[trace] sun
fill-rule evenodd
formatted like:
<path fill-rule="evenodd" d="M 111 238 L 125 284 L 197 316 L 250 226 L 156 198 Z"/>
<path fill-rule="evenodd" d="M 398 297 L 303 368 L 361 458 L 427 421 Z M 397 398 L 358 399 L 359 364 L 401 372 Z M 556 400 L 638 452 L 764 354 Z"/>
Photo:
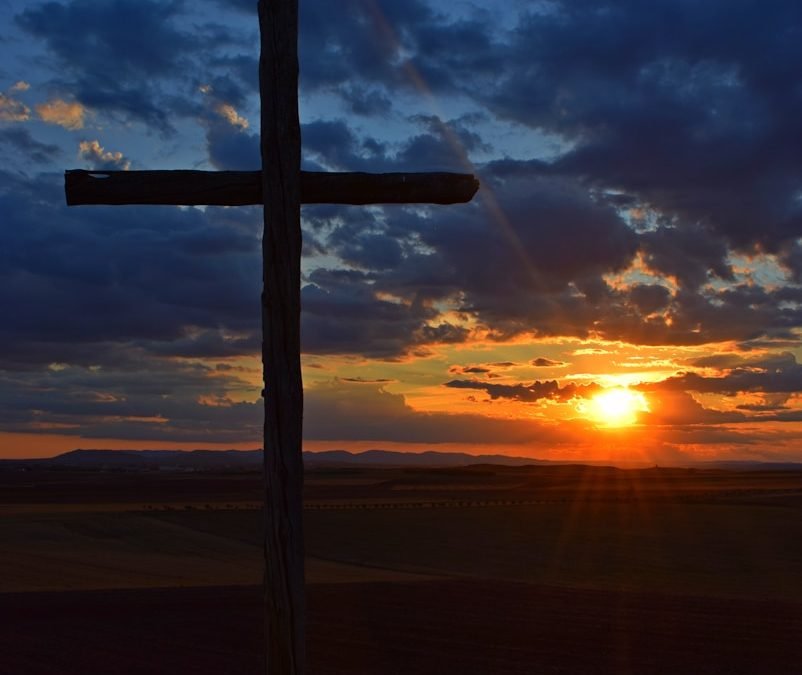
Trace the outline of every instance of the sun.
<path fill-rule="evenodd" d="M 632 425 L 636 422 L 638 413 L 649 410 L 648 402 L 643 394 L 623 387 L 604 390 L 592 397 L 586 409 L 587 413 L 590 418 L 604 426 L 613 427 L 620 427 Z"/>

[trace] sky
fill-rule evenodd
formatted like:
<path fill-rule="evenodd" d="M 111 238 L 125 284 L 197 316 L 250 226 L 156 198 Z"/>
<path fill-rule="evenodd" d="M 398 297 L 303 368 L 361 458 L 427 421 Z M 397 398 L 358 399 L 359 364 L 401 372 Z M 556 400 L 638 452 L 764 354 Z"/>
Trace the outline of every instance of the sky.
<path fill-rule="evenodd" d="M 797 0 L 542 0 L 512 0 L 492 4 L 461 0 L 300 0 L 300 101 L 304 169 L 321 171 L 457 171 L 477 174 L 482 186 L 473 203 L 455 206 L 303 207 L 302 349 L 305 390 L 304 447 L 309 450 L 374 448 L 502 453 L 556 460 L 634 461 L 665 464 L 724 459 L 802 461 L 802 17 Z M 257 207 L 66 207 L 62 188 L 65 168 L 258 170 L 258 26 L 254 0 L 0 0 L 0 457 L 47 456 L 76 448 L 252 448 L 261 446 L 260 211 Z"/>

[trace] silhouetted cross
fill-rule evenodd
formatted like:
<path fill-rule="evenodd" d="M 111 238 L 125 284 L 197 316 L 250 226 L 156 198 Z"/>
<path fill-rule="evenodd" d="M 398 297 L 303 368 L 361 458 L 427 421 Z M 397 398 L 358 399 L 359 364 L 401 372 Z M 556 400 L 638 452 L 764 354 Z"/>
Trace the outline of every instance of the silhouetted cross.
<path fill-rule="evenodd" d="M 472 175 L 443 173 L 405 174 L 313 173 L 300 171 L 301 143 L 298 109 L 298 0 L 258 0 L 261 39 L 260 76 L 262 170 L 257 172 L 150 171 L 135 172 L 99 171 L 66 171 L 65 186 L 68 204 L 264 205 L 262 323 L 263 334 L 265 513 L 264 553 L 265 557 L 266 672 L 270 675 L 300 675 L 304 670 L 304 578 L 302 522 L 302 413 L 303 397 L 300 363 L 300 269 L 301 247 L 300 203 L 374 204 L 379 203 L 460 203 L 470 201 L 480 184 Z"/>

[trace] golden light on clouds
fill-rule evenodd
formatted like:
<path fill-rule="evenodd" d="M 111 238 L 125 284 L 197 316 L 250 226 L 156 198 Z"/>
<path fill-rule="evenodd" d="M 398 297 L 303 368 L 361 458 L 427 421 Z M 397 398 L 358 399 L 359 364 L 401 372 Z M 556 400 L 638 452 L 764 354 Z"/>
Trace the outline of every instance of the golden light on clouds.
<path fill-rule="evenodd" d="M 18 122 L 27 121 L 30 117 L 30 109 L 23 103 L 1 92 L 0 93 L 0 121 L 9 122 Z"/>
<path fill-rule="evenodd" d="M 79 145 L 79 155 L 83 158 L 97 165 L 108 167 L 109 166 L 119 170 L 130 170 L 130 162 L 123 156 L 122 152 L 116 151 L 108 151 L 100 144 L 98 140 L 82 141 Z"/>
<path fill-rule="evenodd" d="M 84 119 L 87 111 L 79 102 L 69 102 L 59 99 L 55 99 L 52 101 L 34 106 L 36 111 L 42 121 L 48 123 L 57 125 L 69 130 L 75 130 L 84 128 Z"/>
<path fill-rule="evenodd" d="M 243 130 L 247 129 L 249 126 L 249 121 L 245 118 L 239 115 L 235 108 L 229 104 L 220 103 L 216 108 L 216 112 L 233 126 Z"/>

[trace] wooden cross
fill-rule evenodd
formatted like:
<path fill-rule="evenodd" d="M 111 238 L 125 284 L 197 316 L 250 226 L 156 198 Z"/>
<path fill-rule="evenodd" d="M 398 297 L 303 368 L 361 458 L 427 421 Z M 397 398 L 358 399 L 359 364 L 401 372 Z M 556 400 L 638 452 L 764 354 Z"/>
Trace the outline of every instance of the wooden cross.
<path fill-rule="evenodd" d="M 469 202 L 480 185 L 473 175 L 444 173 L 410 174 L 317 173 L 300 171 L 301 143 L 298 109 L 298 0 L 258 0 L 261 40 L 260 71 L 262 171 L 250 172 L 154 171 L 130 172 L 73 170 L 64 174 L 67 204 L 264 205 L 262 323 L 263 336 L 265 521 L 264 546 L 265 567 L 264 592 L 266 643 L 266 672 L 270 675 L 300 675 L 304 670 L 304 576 L 302 518 L 302 384 L 300 362 L 300 270 L 301 248 L 300 203 L 372 204 L 377 203 L 427 203 L 448 204 Z"/>

